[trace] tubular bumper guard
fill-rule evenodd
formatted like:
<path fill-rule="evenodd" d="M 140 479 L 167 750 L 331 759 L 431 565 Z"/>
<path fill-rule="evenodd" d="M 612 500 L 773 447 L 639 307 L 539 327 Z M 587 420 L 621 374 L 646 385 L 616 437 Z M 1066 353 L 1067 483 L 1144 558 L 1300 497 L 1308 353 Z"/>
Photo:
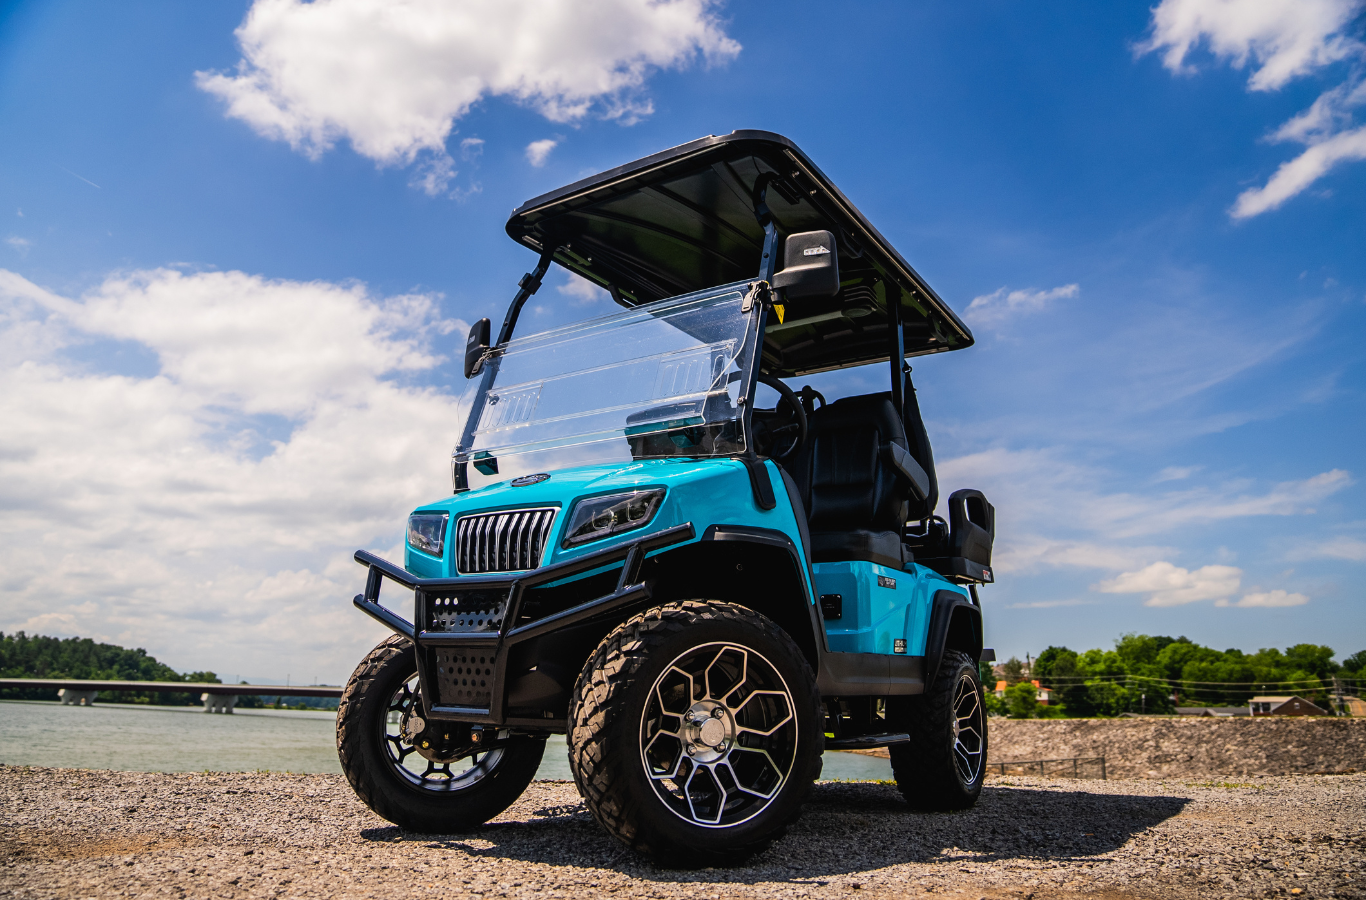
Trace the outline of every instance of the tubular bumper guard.
<path fill-rule="evenodd" d="M 509 575 L 444 578 L 419 578 L 388 561 L 366 551 L 356 551 L 354 560 L 369 569 L 365 590 L 352 601 L 357 608 L 417 645 L 419 673 L 431 718 L 500 724 L 505 722 L 506 663 L 508 647 L 607 614 L 622 607 L 651 598 L 650 586 L 638 579 L 647 553 L 695 538 L 693 524 L 687 523 L 561 563 Z M 430 649 L 457 650 L 483 654 L 484 659 L 492 658 L 492 681 L 488 707 L 442 704 L 423 651 Z M 613 593 L 519 625 L 525 590 L 612 565 L 619 562 L 624 563 Z M 429 607 L 424 601 L 425 594 L 476 591 L 507 592 L 505 611 L 496 630 L 477 632 L 454 632 L 429 630 Z M 414 620 L 410 622 L 378 603 L 383 580 L 387 578 L 415 592 Z"/>

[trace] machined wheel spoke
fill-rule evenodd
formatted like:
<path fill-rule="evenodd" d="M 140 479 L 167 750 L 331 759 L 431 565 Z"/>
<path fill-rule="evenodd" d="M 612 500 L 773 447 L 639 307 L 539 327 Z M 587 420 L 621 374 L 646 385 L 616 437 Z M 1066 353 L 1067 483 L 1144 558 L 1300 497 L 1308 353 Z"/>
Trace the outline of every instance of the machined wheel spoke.
<path fill-rule="evenodd" d="M 964 675 L 959 682 L 954 701 L 955 730 L 953 751 L 956 763 L 965 781 L 972 782 L 980 776 L 983 755 L 982 720 L 983 710 L 977 686 L 970 676 Z"/>
<path fill-rule="evenodd" d="M 754 649 L 727 641 L 688 649 L 668 666 L 653 685 L 641 722 L 641 760 L 661 802 L 682 819 L 707 827 L 728 827 L 750 819 L 767 808 L 783 788 L 797 758 L 798 744 L 796 706 L 790 690 L 772 663 Z M 680 704 L 680 695 L 687 690 L 686 702 Z"/>
<path fill-rule="evenodd" d="M 718 779 L 714 770 L 714 764 L 698 764 L 689 776 L 685 790 L 693 817 L 697 821 L 712 824 L 718 824 L 723 816 L 727 798 L 727 792 Z M 712 785 L 720 792 L 715 819 L 705 819 L 698 815 L 693 804 L 692 795 L 692 782 L 700 772 L 706 772 Z"/>
<path fill-rule="evenodd" d="M 728 767 L 733 774 L 735 783 L 738 789 L 754 796 L 766 799 L 771 799 L 783 785 L 785 779 L 780 776 L 770 791 L 765 792 L 746 786 L 740 778 L 735 774 L 734 767 L 729 765 L 730 757 L 728 756 L 727 761 Z M 763 757 L 774 773 L 781 775 L 781 770 L 766 751 L 756 749 L 736 747 L 735 753 L 752 753 Z"/>

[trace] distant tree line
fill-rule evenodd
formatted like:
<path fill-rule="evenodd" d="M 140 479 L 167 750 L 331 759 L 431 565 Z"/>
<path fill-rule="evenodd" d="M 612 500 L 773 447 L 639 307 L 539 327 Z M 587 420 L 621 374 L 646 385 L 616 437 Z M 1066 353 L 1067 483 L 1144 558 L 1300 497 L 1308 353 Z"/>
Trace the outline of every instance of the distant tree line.
<path fill-rule="evenodd" d="M 988 706 L 996 713 L 1019 718 L 1115 716 L 1130 712 L 1172 714 L 1177 706 L 1243 706 L 1255 695 L 1297 695 L 1331 711 L 1338 688 L 1349 696 L 1366 689 L 1366 651 L 1360 651 L 1337 664 L 1332 647 L 1300 643 L 1283 651 L 1272 648 L 1249 654 L 1237 649 L 1218 650 L 1193 643 L 1189 638 L 1127 634 L 1118 639 L 1113 650 L 1094 649 L 1078 652 L 1062 646 L 1050 646 L 1028 666 L 1013 657 L 994 671 L 981 673 L 988 688 Z M 1033 681 L 1051 690 L 1048 707 L 1039 706 Z M 1004 699 L 995 697 L 992 690 L 999 679 L 1007 682 Z"/>
<path fill-rule="evenodd" d="M 216 673 L 205 671 L 181 674 L 152 657 L 143 649 L 130 649 L 85 638 L 58 638 L 36 635 L 30 636 L 21 631 L 11 634 L 0 633 L 0 677 L 175 682 L 222 683 Z M 120 692 L 100 692 L 96 701 L 167 705 L 191 705 L 200 703 L 199 693 L 175 692 Z M 56 700 L 57 689 L 0 689 L 0 699 Z"/>
<path fill-rule="evenodd" d="M 0 632 L 0 677 L 208 683 L 223 683 L 215 672 L 199 671 L 182 674 L 161 663 L 141 648 L 131 649 L 78 637 L 63 639 L 38 635 L 30 636 L 21 631 L 10 635 Z M 167 705 L 196 705 L 200 703 L 200 692 L 152 692 L 104 691 L 97 694 L 97 702 Z M 315 709 L 332 710 L 338 707 L 337 698 L 239 695 L 237 708 Z M 58 700 L 57 689 L 34 688 L 30 689 L 0 689 L 0 699 Z"/>

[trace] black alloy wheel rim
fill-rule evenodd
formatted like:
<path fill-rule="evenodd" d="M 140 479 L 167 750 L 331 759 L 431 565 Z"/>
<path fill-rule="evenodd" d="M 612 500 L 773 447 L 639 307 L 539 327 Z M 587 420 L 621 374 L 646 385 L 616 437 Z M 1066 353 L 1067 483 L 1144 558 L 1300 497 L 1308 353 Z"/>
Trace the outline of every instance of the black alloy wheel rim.
<path fill-rule="evenodd" d="M 964 672 L 957 683 L 954 701 L 954 760 L 963 782 L 968 785 L 975 783 L 980 777 L 983 770 L 984 730 L 984 713 L 980 690 L 969 673 Z"/>
<path fill-rule="evenodd" d="M 504 749 L 477 750 L 471 747 L 444 759 L 433 759 L 425 756 L 407 732 L 410 718 L 422 709 L 416 689 L 417 675 L 413 673 L 395 690 L 383 712 L 383 741 L 385 756 L 394 772 L 404 781 L 422 791 L 449 792 L 465 789 L 481 781 L 492 772 L 504 756 Z"/>
<path fill-rule="evenodd" d="M 754 649 L 731 643 L 711 643 L 690 649 L 671 662 L 653 684 L 642 717 L 640 733 L 642 763 L 655 794 L 672 813 L 694 825 L 710 828 L 730 828 L 756 817 L 773 803 L 790 776 L 798 756 L 798 726 L 793 695 L 774 665 Z"/>

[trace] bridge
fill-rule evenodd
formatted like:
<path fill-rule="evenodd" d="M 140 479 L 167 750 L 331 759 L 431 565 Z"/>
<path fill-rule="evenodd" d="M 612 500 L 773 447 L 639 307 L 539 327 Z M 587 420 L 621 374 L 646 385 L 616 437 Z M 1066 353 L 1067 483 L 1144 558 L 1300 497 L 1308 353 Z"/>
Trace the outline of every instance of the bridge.
<path fill-rule="evenodd" d="M 342 687 L 313 686 L 226 684 L 216 683 L 26 678 L 0 678 L 0 689 L 21 688 L 56 689 L 63 705 L 92 705 L 100 691 L 115 691 L 169 693 L 199 693 L 206 713 L 232 714 L 239 696 L 250 695 L 318 697 L 342 697 Z"/>

